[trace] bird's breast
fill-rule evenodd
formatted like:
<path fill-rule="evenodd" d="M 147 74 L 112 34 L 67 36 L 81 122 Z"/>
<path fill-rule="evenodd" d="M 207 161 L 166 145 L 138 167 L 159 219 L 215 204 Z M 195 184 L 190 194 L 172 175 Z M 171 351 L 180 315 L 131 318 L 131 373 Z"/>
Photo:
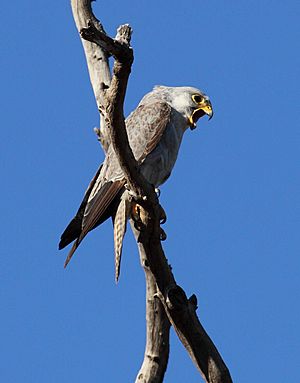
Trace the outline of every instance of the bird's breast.
<path fill-rule="evenodd" d="M 165 182 L 170 175 L 175 164 L 178 154 L 179 149 L 182 139 L 183 134 L 183 130 L 176 129 L 171 123 L 164 133 L 159 143 L 155 149 L 149 154 L 142 165 L 142 172 L 146 179 L 153 185 L 158 186 Z"/>

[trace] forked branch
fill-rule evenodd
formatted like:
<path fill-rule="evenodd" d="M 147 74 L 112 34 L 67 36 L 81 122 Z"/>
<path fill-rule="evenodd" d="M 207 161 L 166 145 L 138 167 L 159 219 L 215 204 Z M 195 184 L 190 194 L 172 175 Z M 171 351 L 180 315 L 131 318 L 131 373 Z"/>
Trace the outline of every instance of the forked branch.
<path fill-rule="evenodd" d="M 110 38 L 105 32 L 102 26 L 92 13 L 91 0 L 71 0 L 74 17 L 78 29 L 82 38 L 89 41 L 83 42 L 88 64 L 91 79 L 99 111 L 103 114 L 101 129 L 101 138 L 104 149 L 110 144 L 112 144 L 131 190 L 137 197 L 137 202 L 141 205 L 143 230 L 134 232 L 139 245 L 140 255 L 146 274 L 147 291 L 150 296 L 152 310 L 154 300 L 159 298 L 164 308 L 169 320 L 206 382 L 211 383 L 228 383 L 232 381 L 228 370 L 215 346 L 201 325 L 196 315 L 197 304 L 195 295 L 188 299 L 182 288 L 177 285 L 161 246 L 161 231 L 160 227 L 161 209 L 152 186 L 146 181 L 139 171 L 138 166 L 129 145 L 124 119 L 123 106 L 127 85 L 133 59 L 133 53 L 130 45 L 131 30 L 128 24 L 120 27 L 115 39 Z M 135 382 L 162 382 L 168 358 L 168 347 L 162 348 L 157 332 L 164 331 L 163 341 L 168 343 L 168 336 L 169 326 L 166 321 L 166 316 L 161 309 L 161 315 L 154 328 L 154 332 L 150 340 L 153 344 L 153 350 L 147 343 L 145 359 L 149 348 L 155 354 L 151 360 L 155 362 L 155 355 L 160 357 L 163 349 L 164 354 L 162 359 L 164 364 L 161 369 L 156 367 L 155 374 L 145 374 L 143 366 Z M 110 79 L 108 59 L 110 55 L 114 57 L 113 75 Z M 154 364 L 145 363 L 146 370 L 153 368 Z M 149 323 L 153 318 L 147 321 L 147 334 L 150 329 Z M 156 347 L 155 342 L 161 346 Z M 150 272 L 151 278 L 147 277 Z"/>

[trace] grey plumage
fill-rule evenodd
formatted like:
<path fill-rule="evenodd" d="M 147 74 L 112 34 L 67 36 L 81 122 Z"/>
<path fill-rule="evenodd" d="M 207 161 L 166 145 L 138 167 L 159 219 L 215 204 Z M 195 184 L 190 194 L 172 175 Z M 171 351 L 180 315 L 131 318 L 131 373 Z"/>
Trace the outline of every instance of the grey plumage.
<path fill-rule="evenodd" d="M 136 109 L 126 120 L 126 128 L 130 145 L 134 155 L 139 164 L 142 173 L 149 182 L 157 187 L 166 181 L 170 175 L 176 160 L 183 135 L 188 127 L 195 128 L 197 120 L 205 114 L 212 116 L 212 108 L 208 97 L 198 89 L 189 87 L 171 87 L 157 86 L 151 92 L 144 96 Z M 111 215 L 114 219 L 115 242 L 116 268 L 116 278 L 118 277 L 123 237 L 126 229 L 126 221 L 130 212 L 122 197 L 124 192 L 125 178 L 111 145 L 107 152 L 104 162 L 91 183 L 86 193 L 83 201 L 76 215 L 62 235 L 59 248 L 63 247 L 75 240 L 65 263 L 66 266 L 77 248 L 88 232 L 100 224 Z M 123 201 L 121 207 L 119 201 Z"/>

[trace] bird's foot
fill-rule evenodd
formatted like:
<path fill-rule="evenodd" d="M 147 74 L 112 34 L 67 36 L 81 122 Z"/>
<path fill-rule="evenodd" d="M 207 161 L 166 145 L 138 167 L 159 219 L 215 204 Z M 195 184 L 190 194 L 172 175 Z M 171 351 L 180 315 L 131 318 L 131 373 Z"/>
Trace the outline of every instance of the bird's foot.
<path fill-rule="evenodd" d="M 163 229 L 161 227 L 160 229 L 160 239 L 161 241 L 165 241 L 167 239 L 167 235 Z"/>
<path fill-rule="evenodd" d="M 134 222 L 134 227 L 139 231 L 143 231 L 144 225 L 141 215 L 141 206 L 138 204 L 133 202 L 132 204 L 131 211 L 131 217 Z"/>
<path fill-rule="evenodd" d="M 136 199 L 138 198 L 137 194 L 133 191 L 127 183 L 125 183 L 124 187 L 127 191 L 128 195 L 133 198 Z"/>
<path fill-rule="evenodd" d="M 160 222 L 160 224 L 164 224 L 166 222 L 167 218 L 166 214 L 164 210 L 160 204 L 159 206 L 159 210 L 160 218 L 159 216 Z"/>
<path fill-rule="evenodd" d="M 143 201 L 147 200 L 147 197 L 145 196 L 141 196 L 134 192 L 127 183 L 124 186 L 124 187 L 127 191 L 129 198 L 130 196 L 132 200 L 137 200 L 135 201 L 141 200 L 139 201 L 143 200 Z"/>

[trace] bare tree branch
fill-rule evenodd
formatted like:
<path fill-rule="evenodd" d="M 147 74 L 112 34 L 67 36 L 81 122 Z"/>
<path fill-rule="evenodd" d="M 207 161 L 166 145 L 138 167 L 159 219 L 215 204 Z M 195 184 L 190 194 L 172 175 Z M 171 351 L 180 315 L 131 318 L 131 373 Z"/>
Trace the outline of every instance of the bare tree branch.
<path fill-rule="evenodd" d="M 150 216 L 148 212 L 144 211 L 144 228 L 140 233 L 138 237 L 139 247 L 145 253 L 146 261 L 156 281 L 159 291 L 157 295 L 161 300 L 170 321 L 181 341 L 187 350 L 190 356 L 204 378 L 205 382 L 212 383 L 228 383 L 232 382 L 229 372 L 221 356 L 205 331 L 196 315 L 197 301 L 195 295 L 188 299 L 183 289 L 177 285 L 173 275 L 164 254 L 159 237 L 159 216 Z"/>
<path fill-rule="evenodd" d="M 93 77 L 100 74 L 95 68 L 91 68 L 94 58 L 90 59 L 90 53 L 86 52 L 90 74 L 99 109 L 104 116 L 105 126 L 104 130 L 109 143 L 112 144 L 130 188 L 136 195 L 136 200 L 141 207 L 141 220 L 140 231 L 135 233 L 139 246 L 141 259 L 146 273 L 147 293 L 147 334 L 156 331 L 149 338 L 153 344 L 147 342 L 144 363 L 137 378 L 137 382 L 162 382 L 167 361 L 168 349 L 163 343 L 168 341 L 168 326 L 163 315 L 155 316 L 155 300 L 154 295 L 160 299 L 168 318 L 178 335 L 206 382 L 211 383 L 228 383 L 232 381 L 229 372 L 216 348 L 198 320 L 195 312 L 197 304 L 195 295 L 188 299 L 182 288 L 177 285 L 161 246 L 162 232 L 160 225 L 163 213 L 153 189 L 141 174 L 137 163 L 129 145 L 124 119 L 123 106 L 127 85 L 133 59 L 133 54 L 130 44 L 131 28 L 125 25 L 120 28 L 116 40 L 107 36 L 98 20 L 93 15 L 91 9 L 91 2 L 87 0 L 72 0 L 72 8 L 76 13 L 75 19 L 82 38 L 90 40 L 90 44 L 98 46 L 97 54 L 104 53 L 106 58 L 111 54 L 115 59 L 111 83 L 97 80 Z M 164 352 L 162 367 L 153 364 L 157 355 L 161 356 Z M 164 340 L 156 333 L 159 328 L 164 332 Z M 148 368 L 153 368 L 156 372 L 155 379 Z M 158 325 L 154 326 L 151 322 L 157 320 Z M 88 49 L 96 49 L 90 45 Z"/>
<path fill-rule="evenodd" d="M 162 382 L 167 367 L 169 352 L 169 334 L 170 324 L 160 300 L 155 295 L 157 292 L 157 285 L 149 269 L 145 266 L 146 290 L 146 343 L 144 359 L 142 366 L 138 374 L 137 382 L 142 383 L 157 383 Z M 105 91 L 109 86 L 111 82 L 111 76 L 108 59 L 109 55 L 103 48 L 93 42 L 84 40 L 81 38 L 86 56 L 90 77 L 98 108 L 101 114 L 101 129 L 95 128 L 95 131 L 104 151 L 107 151 L 110 141 L 108 129 L 104 118 L 105 112 Z M 72 9 L 77 28 L 81 36 L 85 33 L 87 28 L 97 26 L 97 30 L 104 32 L 103 27 L 95 17 L 92 12 L 90 0 L 71 0 Z M 119 27 L 115 40 L 122 44 L 130 45 L 131 29 L 126 25 Z M 144 265 L 144 254 L 141 249 L 140 254 L 141 261 Z"/>
<path fill-rule="evenodd" d="M 98 45 L 86 40 L 81 39 L 86 57 L 90 79 L 93 89 L 98 109 L 101 113 L 100 131 L 97 132 L 100 141 L 105 152 L 107 150 L 109 142 L 107 129 L 103 117 L 103 111 L 104 89 L 110 85 L 111 75 L 109 65 L 109 54 Z M 91 0 L 71 0 L 72 10 L 77 29 L 79 33 L 88 26 L 88 21 L 91 20 L 96 28 L 104 32 L 103 27 L 93 14 L 91 6 Z"/>
<path fill-rule="evenodd" d="M 109 52 L 115 59 L 113 70 L 113 75 L 109 86 L 101 89 L 103 97 L 103 112 L 108 134 L 110 144 L 112 144 L 117 155 L 120 165 L 126 176 L 127 181 L 130 188 L 139 198 L 145 200 L 145 196 L 152 202 L 158 202 L 153 188 L 145 179 L 139 171 L 139 167 L 130 147 L 126 131 L 123 107 L 128 80 L 131 71 L 131 67 L 133 60 L 133 52 L 129 44 L 130 43 L 131 29 L 129 25 L 124 25 L 119 28 L 117 34 L 118 40 L 110 38 L 103 30 L 96 27 L 91 18 L 87 22 L 87 27 L 81 29 L 80 32 L 81 37 L 99 46 Z"/>
<path fill-rule="evenodd" d="M 163 305 L 158 297 L 158 293 L 159 293 L 156 282 L 148 265 L 147 257 L 141 244 L 138 244 L 141 264 L 144 269 L 146 281 L 146 342 L 144 358 L 142 365 L 136 379 L 135 383 L 162 383 L 167 366 L 169 354 L 169 338 L 170 322 L 165 312 Z M 139 233 L 135 228 L 133 223 L 131 220 L 131 226 L 136 238 L 138 238 Z"/>

